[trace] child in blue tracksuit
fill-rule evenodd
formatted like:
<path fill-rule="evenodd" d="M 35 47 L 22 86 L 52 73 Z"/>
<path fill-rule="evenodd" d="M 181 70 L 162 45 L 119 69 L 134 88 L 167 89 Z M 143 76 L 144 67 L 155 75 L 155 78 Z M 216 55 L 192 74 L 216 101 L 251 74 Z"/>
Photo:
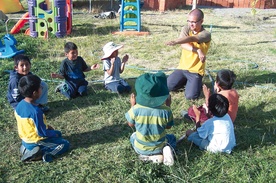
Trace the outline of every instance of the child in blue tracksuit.
<path fill-rule="evenodd" d="M 19 92 L 25 97 L 17 106 L 14 113 L 17 121 L 18 132 L 19 136 L 22 140 L 22 144 L 20 150 L 22 154 L 21 160 L 24 162 L 38 160 L 42 159 L 46 162 L 50 162 L 54 156 L 62 154 L 69 149 L 69 142 L 62 138 L 61 132 L 53 129 L 49 124 L 48 126 L 45 116 L 39 107 L 35 105 L 35 101 L 41 96 L 42 92 L 41 83 L 41 79 L 35 75 L 28 75 L 22 77 L 19 81 L 18 88 Z"/>
<path fill-rule="evenodd" d="M 76 98 L 78 96 L 83 96 L 87 95 L 87 87 L 88 83 L 85 79 L 85 76 L 83 72 L 87 72 L 99 68 L 99 64 L 95 64 L 90 67 L 85 62 L 82 57 L 78 56 L 78 49 L 76 45 L 72 42 L 67 42 L 64 47 L 65 54 L 67 58 L 62 61 L 60 68 L 59 73 L 52 73 L 51 76 L 53 78 L 65 79 L 65 83 L 61 84 L 56 87 L 55 92 L 59 92 L 63 94 L 65 96 L 70 99 L 72 98 Z"/>
<path fill-rule="evenodd" d="M 11 106 L 15 109 L 19 102 L 25 98 L 21 95 L 18 90 L 18 83 L 20 79 L 24 76 L 33 74 L 30 71 L 31 67 L 31 63 L 29 57 L 21 54 L 14 57 L 14 70 L 10 72 L 10 76 L 9 80 L 7 98 Z M 48 97 L 48 86 L 45 82 L 41 81 L 42 90 L 42 94 L 41 95 L 35 102 L 35 104 L 39 106 L 43 112 L 47 112 L 50 108 L 45 105 L 47 103 Z"/>

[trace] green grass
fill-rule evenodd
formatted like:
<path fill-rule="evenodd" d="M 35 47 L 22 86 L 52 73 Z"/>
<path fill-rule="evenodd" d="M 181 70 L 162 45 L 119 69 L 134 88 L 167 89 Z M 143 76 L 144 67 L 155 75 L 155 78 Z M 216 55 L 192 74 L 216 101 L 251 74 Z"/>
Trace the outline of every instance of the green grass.
<path fill-rule="evenodd" d="M 0 67 L 0 108 L 0 176 L 0 182 L 171 182 L 274 182 L 276 178 L 276 149 L 275 145 L 276 133 L 276 109 L 275 80 L 276 76 L 275 27 L 275 19 L 262 20 L 262 12 L 268 14 L 265 10 L 259 11 L 254 18 L 250 14 L 242 16 L 230 14 L 222 16 L 216 14 L 214 10 L 206 8 L 204 25 L 207 30 L 212 25 L 212 45 L 207 58 L 207 68 L 214 78 L 217 70 L 227 68 L 233 70 L 237 75 L 237 81 L 235 87 L 240 95 L 239 111 L 235 124 L 235 130 L 237 145 L 232 155 L 218 154 L 213 154 L 200 150 L 185 140 L 179 144 L 176 156 L 176 162 L 174 166 L 168 167 L 161 165 L 140 162 L 130 145 L 129 138 L 134 130 L 127 125 L 124 115 L 130 107 L 128 95 L 119 96 L 104 89 L 102 82 L 91 82 L 104 79 L 102 69 L 86 73 L 87 79 L 90 83 L 88 96 L 69 100 L 59 94 L 54 93 L 54 88 L 62 80 L 53 80 L 49 77 L 51 72 L 57 72 L 61 61 L 64 59 L 63 46 L 66 41 L 74 41 L 78 46 L 80 55 L 85 59 L 88 64 L 101 63 L 100 58 L 103 54 L 102 48 L 105 43 L 112 41 L 118 44 L 124 44 L 124 48 L 120 50 L 119 55 L 129 54 L 130 58 L 126 70 L 121 76 L 127 78 L 135 78 L 149 69 L 159 70 L 177 67 L 181 51 L 178 46 L 172 47 L 166 46 L 165 42 L 177 37 L 186 20 L 188 9 L 169 11 L 162 14 L 154 11 L 142 11 L 142 29 L 150 32 L 149 36 L 126 36 L 112 35 L 111 33 L 119 30 L 119 18 L 111 20 L 107 19 L 95 19 L 92 14 L 76 10 L 73 19 L 73 33 L 65 38 L 56 38 L 52 36 L 47 40 L 40 38 L 33 38 L 20 34 L 14 35 L 18 42 L 17 49 L 24 49 L 26 53 L 32 60 L 32 72 L 46 80 L 49 86 L 49 106 L 52 110 L 46 115 L 47 122 L 57 129 L 62 131 L 64 138 L 70 141 L 71 147 L 69 152 L 50 163 L 37 162 L 26 164 L 21 163 L 19 151 L 20 140 L 17 134 L 16 120 L 6 98 L 8 75 L 5 71 L 13 68 L 12 59 L 0 59 Z M 189 107 L 193 103 L 184 99 L 183 92 L 172 93 L 172 109 L 175 121 L 175 126 L 167 132 L 174 133 L 178 138 L 184 134 L 186 130 L 192 128 L 193 124 L 181 118 L 180 111 Z M 5 26 L 0 25 L 0 38 L 5 35 Z M 203 81 L 210 87 L 212 85 L 207 75 Z M 204 101 L 202 97 L 194 103 L 201 105 Z M 134 87 L 135 79 L 128 79 L 129 83 Z M 22 16 L 13 13 L 11 17 Z M 16 23 L 11 21 L 9 27 Z"/>

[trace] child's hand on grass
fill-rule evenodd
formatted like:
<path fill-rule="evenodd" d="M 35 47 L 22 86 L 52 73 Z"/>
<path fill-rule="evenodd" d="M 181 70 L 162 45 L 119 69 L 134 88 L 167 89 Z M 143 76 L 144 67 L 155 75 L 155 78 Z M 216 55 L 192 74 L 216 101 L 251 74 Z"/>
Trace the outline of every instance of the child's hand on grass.
<path fill-rule="evenodd" d="M 55 73 L 51 73 L 51 77 L 54 78 L 58 78 L 58 74 Z"/>
<path fill-rule="evenodd" d="M 51 77 L 54 78 L 64 79 L 65 78 L 61 75 L 56 73 L 51 73 Z"/>

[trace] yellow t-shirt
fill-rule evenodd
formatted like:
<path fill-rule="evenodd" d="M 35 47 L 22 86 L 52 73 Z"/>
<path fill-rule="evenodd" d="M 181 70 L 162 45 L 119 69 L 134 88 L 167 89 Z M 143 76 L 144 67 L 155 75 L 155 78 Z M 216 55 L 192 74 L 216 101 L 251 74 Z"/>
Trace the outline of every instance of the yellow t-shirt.
<path fill-rule="evenodd" d="M 187 70 L 192 73 L 197 73 L 203 76 L 205 73 L 205 63 L 207 62 L 202 63 L 199 58 L 197 53 L 183 49 L 182 48 L 182 53 L 179 64 L 178 69 Z M 199 43 L 195 42 L 191 42 L 190 44 L 195 48 L 201 49 L 204 54 L 206 55 L 210 46 L 211 38 L 211 34 L 202 27 L 202 30 L 198 33 L 194 35 L 187 25 L 182 28 L 182 30 L 180 36 L 180 37 L 191 36 L 198 36 L 199 40 Z"/>

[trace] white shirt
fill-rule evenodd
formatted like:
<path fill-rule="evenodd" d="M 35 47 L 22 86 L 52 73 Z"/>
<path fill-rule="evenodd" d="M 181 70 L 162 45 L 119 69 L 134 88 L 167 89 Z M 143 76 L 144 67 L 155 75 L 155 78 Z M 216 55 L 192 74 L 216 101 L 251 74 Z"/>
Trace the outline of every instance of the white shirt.
<path fill-rule="evenodd" d="M 211 118 L 204 122 L 202 126 L 201 127 L 197 129 L 198 133 L 201 138 L 206 139 L 210 142 L 207 148 L 207 151 L 216 152 L 222 152 L 231 153 L 232 148 L 236 145 L 236 141 L 234 131 L 234 127 L 230 117 L 227 113 L 225 116 L 221 117 L 215 117 Z"/>
<path fill-rule="evenodd" d="M 112 75 L 109 75 L 106 71 L 110 69 L 111 68 L 111 64 L 110 59 L 107 59 L 103 60 L 103 70 L 105 71 L 104 76 L 105 85 L 106 84 L 110 83 L 112 82 L 121 80 L 120 76 L 121 60 L 119 57 L 116 57 L 114 64 L 114 69 Z"/>

